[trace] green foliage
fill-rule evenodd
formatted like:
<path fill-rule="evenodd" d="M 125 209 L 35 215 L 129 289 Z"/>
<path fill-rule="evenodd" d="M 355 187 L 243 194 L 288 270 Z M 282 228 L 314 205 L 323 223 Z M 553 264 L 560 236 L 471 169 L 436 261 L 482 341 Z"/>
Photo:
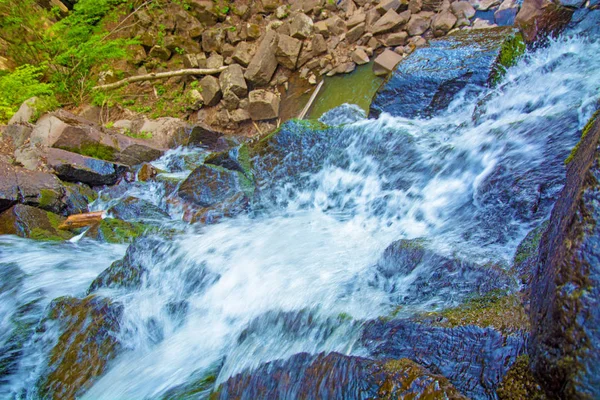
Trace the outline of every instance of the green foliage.
<path fill-rule="evenodd" d="M 52 98 L 54 94 L 51 84 L 43 83 L 40 80 L 44 73 L 45 69 L 45 64 L 38 67 L 27 64 L 18 68 L 7 75 L 0 77 L 0 122 L 6 123 L 18 109 L 21 104 L 26 100 L 32 97 L 36 96 L 40 99 L 35 105 L 51 107 L 52 103 L 48 98 Z"/>
<path fill-rule="evenodd" d="M 597 110 L 586 124 L 582 132 L 582 135 L 580 140 L 572 150 L 568 157 L 564 162 L 565 165 L 569 164 L 575 157 L 582 142 L 587 136 L 587 135 L 600 115 L 600 110 Z"/>

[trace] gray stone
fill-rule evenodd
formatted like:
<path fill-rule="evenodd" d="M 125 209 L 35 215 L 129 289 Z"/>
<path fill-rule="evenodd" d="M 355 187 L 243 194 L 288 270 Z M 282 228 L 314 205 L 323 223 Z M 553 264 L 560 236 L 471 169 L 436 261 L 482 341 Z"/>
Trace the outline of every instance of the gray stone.
<path fill-rule="evenodd" d="M 94 186 L 111 185 L 115 184 L 121 175 L 128 170 L 127 166 L 121 164 L 100 160 L 59 149 L 51 148 L 46 151 L 45 157 L 47 165 L 51 168 L 58 177 L 64 181 L 71 182 L 79 182 Z"/>
<path fill-rule="evenodd" d="M 207 53 L 212 52 L 221 52 L 221 51 L 226 39 L 226 35 L 223 29 L 212 28 L 210 29 L 206 29 L 202 34 L 202 50 Z"/>
<path fill-rule="evenodd" d="M 353 43 L 359 40 L 365 32 L 366 24 L 362 23 L 358 25 L 349 30 L 346 34 L 346 38 L 348 42 L 349 43 Z"/>
<path fill-rule="evenodd" d="M 358 48 L 351 54 L 352 61 L 359 65 L 361 65 L 365 64 L 369 62 L 369 57 L 363 49 L 359 48 Z"/>
<path fill-rule="evenodd" d="M 284 5 L 277 7 L 275 14 L 277 19 L 284 19 L 288 17 L 289 11 L 288 6 Z"/>
<path fill-rule="evenodd" d="M 250 92 L 249 97 L 249 113 L 253 121 L 266 120 L 276 118 L 279 116 L 279 112 L 280 98 L 275 94 L 265 90 L 255 90 Z"/>
<path fill-rule="evenodd" d="M 346 29 L 350 29 L 364 22 L 366 22 L 366 14 L 363 12 L 358 12 L 353 14 L 353 16 L 349 18 L 346 22 Z"/>
<path fill-rule="evenodd" d="M 209 107 L 218 104 L 222 97 L 222 94 L 218 79 L 212 76 L 206 76 L 200 80 L 200 85 L 202 89 L 202 96 L 204 100 L 204 104 Z"/>
<path fill-rule="evenodd" d="M 373 24 L 371 31 L 374 34 L 380 34 L 392 31 L 397 27 L 408 22 L 410 17 L 410 11 L 406 11 L 399 14 L 393 10 L 389 10 L 389 11 Z"/>
<path fill-rule="evenodd" d="M 408 38 L 408 34 L 406 32 L 402 31 L 401 32 L 393 33 L 390 34 L 385 38 L 383 40 L 384 45 L 387 47 L 403 46 L 406 42 Z"/>
<path fill-rule="evenodd" d="M 238 44 L 232 56 L 232 59 L 241 65 L 247 67 L 250 63 L 254 54 L 256 49 L 255 45 L 244 41 Z"/>
<path fill-rule="evenodd" d="M 299 40 L 289 36 L 280 34 L 278 40 L 276 53 L 276 57 L 279 64 L 291 70 L 295 69 L 302 45 L 302 42 Z"/>
<path fill-rule="evenodd" d="M 183 60 L 183 63 L 185 68 L 199 68 L 198 61 L 195 54 L 186 54 L 182 56 Z"/>
<path fill-rule="evenodd" d="M 416 36 L 421 35 L 429 29 L 430 23 L 430 19 L 417 13 L 417 15 L 412 15 L 406 27 L 406 29 L 410 36 Z"/>
<path fill-rule="evenodd" d="M 400 0 L 383 0 L 376 6 L 376 10 L 382 15 L 386 13 L 387 11 L 392 10 L 396 11 L 400 8 L 400 4 L 401 4 Z"/>
<path fill-rule="evenodd" d="M 508 26 L 513 25 L 517 14 L 519 10 L 519 5 L 516 0 L 505 0 L 495 12 L 494 17 L 496 24 L 500 26 Z"/>
<path fill-rule="evenodd" d="M 474 17 L 476 12 L 472 5 L 467 1 L 458 1 L 451 4 L 451 9 L 455 16 L 459 18 L 463 16 L 469 19 Z"/>
<path fill-rule="evenodd" d="M 245 73 L 246 80 L 252 84 L 258 86 L 263 86 L 268 84 L 272 77 L 277 67 L 276 51 L 277 45 L 277 33 L 273 31 L 270 31 L 266 33 Z"/>
<path fill-rule="evenodd" d="M 221 102 L 225 108 L 227 110 L 231 111 L 237 109 L 239 106 L 240 100 L 238 96 L 234 93 L 230 91 L 226 91 L 223 95 Z"/>
<path fill-rule="evenodd" d="M 158 58 L 165 61 L 169 60 L 172 54 L 170 50 L 164 47 L 158 45 L 154 45 L 151 49 L 149 53 L 150 58 L 151 57 Z"/>
<path fill-rule="evenodd" d="M 420 12 L 421 11 L 423 6 L 422 1 L 423 0 L 410 0 L 409 3 L 409 8 L 408 6 L 409 12 L 410 10 L 412 14 L 416 14 Z"/>
<path fill-rule="evenodd" d="M 312 34 L 313 30 L 313 23 L 312 19 L 305 14 L 301 13 L 297 13 L 293 18 L 290 23 L 290 34 L 293 38 L 302 39 L 306 39 Z"/>
<path fill-rule="evenodd" d="M 439 37 L 444 35 L 452 29 L 457 21 L 457 17 L 453 13 L 449 11 L 444 11 L 434 16 L 431 22 L 432 29 L 435 37 Z"/>
<path fill-rule="evenodd" d="M 216 69 L 222 67 L 224 64 L 224 57 L 217 53 L 213 53 L 207 58 L 206 63 L 206 67 L 210 69 Z"/>
<path fill-rule="evenodd" d="M 327 24 L 326 20 L 322 20 L 324 21 L 319 21 L 315 23 L 314 24 L 314 31 L 318 34 L 320 34 L 327 38 L 330 34 Z"/>
<path fill-rule="evenodd" d="M 2 132 L 2 137 L 5 138 L 7 137 L 11 139 L 12 143 L 15 148 L 22 146 L 26 141 L 30 139 L 32 131 L 32 127 L 24 125 L 12 124 L 14 125 L 7 125 Z"/>
<path fill-rule="evenodd" d="M 247 86 L 242 68 L 237 64 L 232 64 L 224 71 L 220 74 L 219 81 L 221 89 L 223 93 L 231 92 L 240 98 L 245 97 L 248 92 Z"/>
<path fill-rule="evenodd" d="M 231 111 L 230 116 L 231 120 L 236 123 L 240 123 L 251 119 L 250 115 L 248 111 L 241 108 Z"/>
<path fill-rule="evenodd" d="M 36 111 L 35 106 L 36 101 L 37 103 L 38 97 L 32 97 L 23 102 L 16 113 L 11 117 L 8 123 L 9 125 L 19 123 L 27 123 L 31 121 Z"/>
<path fill-rule="evenodd" d="M 373 66 L 373 70 L 374 74 L 378 76 L 385 75 L 393 71 L 396 65 L 402 60 L 402 56 L 390 50 L 386 50 L 381 54 L 375 58 Z"/>
<path fill-rule="evenodd" d="M 331 17 L 324 21 L 327 27 L 330 36 L 339 35 L 340 35 L 345 32 L 346 28 L 346 25 L 342 19 L 335 15 Z"/>

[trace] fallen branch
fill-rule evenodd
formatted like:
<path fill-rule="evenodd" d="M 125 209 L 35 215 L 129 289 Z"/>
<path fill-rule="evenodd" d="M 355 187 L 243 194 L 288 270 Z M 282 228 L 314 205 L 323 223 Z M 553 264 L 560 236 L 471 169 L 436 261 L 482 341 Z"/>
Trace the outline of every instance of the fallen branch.
<path fill-rule="evenodd" d="M 79 228 L 89 226 L 101 221 L 105 215 L 105 211 L 98 211 L 94 212 L 90 212 L 81 214 L 77 214 L 69 216 L 66 220 L 59 225 L 59 229 L 67 230 Z"/>
<path fill-rule="evenodd" d="M 92 88 L 94 90 L 107 90 L 114 89 L 133 83 L 143 81 L 161 79 L 179 76 L 198 75 L 213 75 L 218 74 L 225 70 L 228 67 L 219 67 L 221 68 L 207 69 L 184 69 L 173 71 L 133 76 L 113 83 L 103 85 L 99 85 Z"/>
<path fill-rule="evenodd" d="M 324 81 L 323 79 L 318 85 L 314 91 L 306 105 L 298 117 L 300 120 L 304 119 L 306 115 L 310 109 L 312 105 L 323 85 Z"/>

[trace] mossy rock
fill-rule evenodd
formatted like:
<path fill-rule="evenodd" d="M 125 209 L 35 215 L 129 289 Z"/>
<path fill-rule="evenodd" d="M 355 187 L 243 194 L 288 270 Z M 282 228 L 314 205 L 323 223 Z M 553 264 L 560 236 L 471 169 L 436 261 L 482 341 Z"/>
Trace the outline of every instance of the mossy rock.
<path fill-rule="evenodd" d="M 497 389 L 497 395 L 500 400 L 512 400 L 516 399 L 539 400 L 546 400 L 547 398 L 533 374 L 530 365 L 530 359 L 526 354 L 518 357 L 505 376 Z"/>
<path fill-rule="evenodd" d="M 253 179 L 253 173 L 252 171 L 253 167 L 250 154 L 250 150 L 247 144 L 243 144 L 232 149 L 220 152 L 213 153 L 206 157 L 204 161 L 205 164 L 215 165 L 234 171 L 238 171 L 251 180 Z"/>
<path fill-rule="evenodd" d="M 11 234 L 26 238 L 45 241 L 61 241 L 70 239 L 74 236 L 71 232 L 57 228 L 65 218 L 51 212 L 42 210 L 34 207 L 18 204 L 0 214 L 0 234 Z"/>
<path fill-rule="evenodd" d="M 51 350 L 48 359 L 48 366 L 36 384 L 37 398 L 59 400 L 70 400 L 80 397 L 106 369 L 109 361 L 116 356 L 122 347 L 116 337 L 119 330 L 119 325 L 123 310 L 121 306 L 103 297 L 89 296 L 83 299 L 68 297 L 63 297 L 56 299 L 50 304 L 48 315 L 42 322 L 42 326 L 58 328 L 59 334 L 58 340 Z"/>
<path fill-rule="evenodd" d="M 485 295 L 474 297 L 466 301 L 460 306 L 443 310 L 443 311 L 424 314 L 425 318 L 431 320 L 436 325 L 448 327 L 453 327 L 473 325 L 484 328 L 488 327 L 492 327 L 506 335 L 512 334 L 518 331 L 528 331 L 530 328 L 529 318 L 523 306 L 521 296 L 517 294 L 508 294 L 497 291 L 493 291 Z"/>
<path fill-rule="evenodd" d="M 112 218 L 107 218 L 90 228 L 86 233 L 86 237 L 108 243 L 131 243 L 134 239 L 147 232 L 153 232 L 157 230 L 157 228 L 153 226 L 137 222 L 130 222 Z"/>
<path fill-rule="evenodd" d="M 64 202 L 66 206 L 66 210 L 69 215 L 74 214 L 83 213 L 88 211 L 88 205 L 98 198 L 98 194 L 90 187 L 88 185 L 75 183 L 63 182 L 65 193 Z"/>
<path fill-rule="evenodd" d="M 566 158 L 564 164 L 570 164 L 577 155 L 581 143 L 582 143 L 589 133 L 600 115 L 600 109 L 593 114 L 593 115 L 587 123 L 582 131 L 582 135 L 580 140 L 577 144 L 572 150 L 568 157 Z"/>
<path fill-rule="evenodd" d="M 490 75 L 489 81 L 491 86 L 493 86 L 500 82 L 500 81 L 505 74 L 507 69 L 515 65 L 521 57 L 525 54 L 526 46 L 522 33 L 514 33 L 506 38 L 502 44 L 501 49 Z"/>

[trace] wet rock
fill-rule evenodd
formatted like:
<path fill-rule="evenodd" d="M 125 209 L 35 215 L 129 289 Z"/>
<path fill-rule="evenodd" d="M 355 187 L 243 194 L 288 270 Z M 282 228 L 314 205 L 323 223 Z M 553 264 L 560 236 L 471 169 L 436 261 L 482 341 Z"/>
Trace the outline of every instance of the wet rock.
<path fill-rule="evenodd" d="M 250 92 L 249 97 L 249 112 L 252 120 L 257 121 L 277 118 L 279 115 L 280 98 L 272 92 L 265 90 L 255 90 Z"/>
<path fill-rule="evenodd" d="M 48 149 L 45 154 L 48 167 L 52 169 L 57 176 L 61 179 L 68 182 L 79 182 L 94 186 L 111 185 L 115 184 L 122 174 L 128 170 L 128 166 L 84 156 L 59 149 Z"/>
<path fill-rule="evenodd" d="M 142 182 L 146 182 L 155 178 L 158 173 L 158 170 L 148 163 L 144 163 L 138 171 L 137 176 L 137 180 Z"/>
<path fill-rule="evenodd" d="M 202 89 L 201 93 L 206 106 L 210 107 L 218 104 L 222 97 L 222 94 L 218 79 L 213 76 L 206 76 L 200 80 L 200 86 Z"/>
<path fill-rule="evenodd" d="M 291 70 L 295 69 L 302 45 L 302 42 L 299 40 L 289 36 L 280 34 L 278 40 L 277 45 L 276 56 L 278 63 L 287 68 Z"/>
<path fill-rule="evenodd" d="M 457 17 L 453 13 L 449 11 L 445 11 L 436 15 L 432 18 L 431 25 L 434 35 L 434 36 L 438 37 L 443 36 L 453 28 L 457 21 Z"/>
<path fill-rule="evenodd" d="M 58 241 L 68 240 L 74 235 L 70 232 L 58 229 L 58 227 L 65 218 L 56 214 L 33 207 L 21 204 L 17 204 L 0 214 L 0 234 L 10 234 L 37 240 Z"/>
<path fill-rule="evenodd" d="M 520 10 L 515 19 L 515 24 L 520 30 L 528 43 L 533 42 L 550 34 L 556 34 L 566 26 L 570 20 L 572 15 L 572 10 L 560 6 L 548 0 L 525 0 Z"/>
<path fill-rule="evenodd" d="M 238 44 L 231 58 L 236 62 L 245 67 L 249 65 L 255 52 L 255 47 L 253 44 L 243 41 Z"/>
<path fill-rule="evenodd" d="M 58 329 L 59 333 L 58 341 L 51 350 L 48 360 L 48 367 L 36 384 L 36 392 L 40 398 L 55 399 L 74 399 L 80 397 L 105 371 L 110 360 L 114 358 L 122 348 L 117 339 L 122 312 L 122 307 L 108 299 L 100 297 L 90 296 L 83 299 L 79 299 L 71 297 L 63 297 L 56 299 L 50 304 L 48 315 L 42 323 L 49 329 Z"/>
<path fill-rule="evenodd" d="M 426 32 L 430 25 L 430 19 L 419 14 L 411 16 L 409 21 L 406 26 L 406 29 L 410 36 L 416 36 L 421 35 Z"/>
<path fill-rule="evenodd" d="M 402 61 L 387 84 L 380 88 L 371 105 L 371 115 L 375 116 L 384 111 L 408 117 L 433 115 L 436 111 L 446 108 L 456 94 L 468 85 L 475 92 L 495 81 L 504 68 L 497 60 L 510 63 L 520 54 L 516 49 L 521 43 L 511 28 L 495 28 L 476 32 L 459 31 L 439 39 L 431 40 L 428 47 L 420 48 Z"/>
<path fill-rule="evenodd" d="M 306 39 L 312 34 L 313 30 L 313 22 L 311 18 L 306 15 L 302 13 L 298 13 L 290 22 L 290 37 L 298 39 Z"/>
<path fill-rule="evenodd" d="M 244 175 L 239 172 L 212 165 L 202 165 L 194 170 L 186 180 L 181 185 L 178 192 L 179 197 L 192 204 L 202 207 L 211 207 L 223 202 L 234 197 L 239 194 L 244 194 L 252 190 L 252 184 Z"/>
<path fill-rule="evenodd" d="M 568 158 L 566 183 L 553 208 L 548 226 L 540 241 L 537 265 L 531 287 L 531 314 L 533 328 L 530 349 L 533 368 L 549 396 L 563 398 L 598 398 L 600 394 L 600 332 L 597 328 L 600 323 L 600 274 L 598 270 L 599 210 L 600 193 L 597 182 L 600 177 L 599 151 L 597 145 L 600 138 L 600 123 L 597 112 L 584 129 L 581 140 Z"/>
<path fill-rule="evenodd" d="M 64 196 L 63 201 L 65 208 L 65 214 L 68 215 L 88 212 L 88 205 L 98 198 L 97 193 L 87 185 L 73 183 L 63 182 L 64 190 Z"/>
<path fill-rule="evenodd" d="M 443 376 L 436 375 L 409 359 L 378 361 L 335 353 L 312 355 L 305 353 L 299 353 L 286 360 L 273 361 L 259 366 L 255 371 L 242 373 L 230 378 L 219 388 L 215 397 L 220 399 L 235 398 L 249 399 L 254 398 L 272 399 L 285 397 L 290 398 L 322 399 L 329 398 L 357 399 L 368 398 L 419 398 L 429 396 L 433 398 L 456 399 L 466 399 Z"/>
<path fill-rule="evenodd" d="M 220 74 L 219 78 L 219 82 L 221 89 L 223 93 L 232 92 L 237 96 L 241 98 L 247 96 L 248 90 L 242 68 L 237 64 L 232 64 L 224 71 Z"/>
<path fill-rule="evenodd" d="M 429 369 L 444 376 L 463 394 L 471 398 L 495 398 L 496 389 L 510 367 L 525 350 L 525 333 L 505 336 L 491 328 L 483 328 L 472 326 L 452 328 L 443 328 L 406 320 L 376 320 L 367 322 L 360 342 L 372 356 L 378 359 L 396 359 L 407 358 L 416 360 Z"/>
<path fill-rule="evenodd" d="M 354 62 L 358 65 L 362 65 L 368 63 L 369 61 L 369 57 L 364 50 L 360 49 L 357 49 L 353 52 L 351 57 Z"/>
<path fill-rule="evenodd" d="M 405 23 L 409 20 L 410 16 L 410 11 L 399 14 L 397 14 L 394 10 L 390 9 L 380 19 L 375 22 L 371 28 L 371 32 L 376 35 L 389 32 L 393 30 L 400 25 Z"/>
<path fill-rule="evenodd" d="M 164 47 L 158 45 L 154 45 L 149 52 L 148 56 L 160 59 L 164 61 L 168 61 L 170 59 L 171 55 L 172 54 L 170 50 Z"/>
<path fill-rule="evenodd" d="M 277 66 L 276 52 L 277 44 L 277 33 L 273 31 L 269 31 L 265 35 L 260 44 L 255 54 L 244 75 L 247 81 L 256 86 L 264 86 L 268 84 L 276 70 Z"/>
<path fill-rule="evenodd" d="M 228 150 L 212 154 L 205 159 L 205 164 L 214 165 L 228 169 L 232 171 L 237 171 L 243 174 L 249 179 L 253 179 L 252 166 L 250 158 L 250 152 L 247 145 L 241 145 Z"/>
<path fill-rule="evenodd" d="M 161 220 L 169 217 L 168 213 L 155 205 L 145 200 L 130 196 L 129 196 L 119 202 L 105 211 L 109 212 L 114 218 L 129 221 Z"/>
<path fill-rule="evenodd" d="M 386 50 L 375 58 L 373 66 L 373 71 L 375 75 L 379 76 L 386 75 L 391 72 L 402 59 L 402 57 L 396 53 L 390 50 Z"/>
<path fill-rule="evenodd" d="M 197 123 L 192 129 L 190 134 L 189 145 L 200 145 L 212 151 L 219 148 L 221 144 L 222 133 L 210 128 L 209 126 L 201 123 Z"/>
<path fill-rule="evenodd" d="M 520 7 L 516 0 L 505 0 L 495 12 L 494 17 L 495 23 L 499 26 L 509 26 L 514 24 L 515 19 Z"/>
<path fill-rule="evenodd" d="M 17 112 L 12 116 L 8 122 L 8 125 L 24 123 L 29 123 L 33 118 L 36 112 L 35 104 L 38 100 L 37 96 L 32 98 L 28 99 L 22 103 Z"/>
<path fill-rule="evenodd" d="M 64 191 L 62 183 L 54 175 L 36 171 L 32 171 L 0 161 L 0 211 L 5 210 L 18 203 L 22 203 L 41 208 L 58 213 L 62 213 L 64 206 L 62 203 Z"/>
<path fill-rule="evenodd" d="M 121 244 L 134 242 L 132 241 L 138 237 L 146 233 L 150 233 L 154 232 L 158 229 L 154 226 L 138 222 L 131 222 L 113 218 L 105 218 L 99 223 L 91 227 L 86 233 L 87 238 L 105 243 Z"/>

